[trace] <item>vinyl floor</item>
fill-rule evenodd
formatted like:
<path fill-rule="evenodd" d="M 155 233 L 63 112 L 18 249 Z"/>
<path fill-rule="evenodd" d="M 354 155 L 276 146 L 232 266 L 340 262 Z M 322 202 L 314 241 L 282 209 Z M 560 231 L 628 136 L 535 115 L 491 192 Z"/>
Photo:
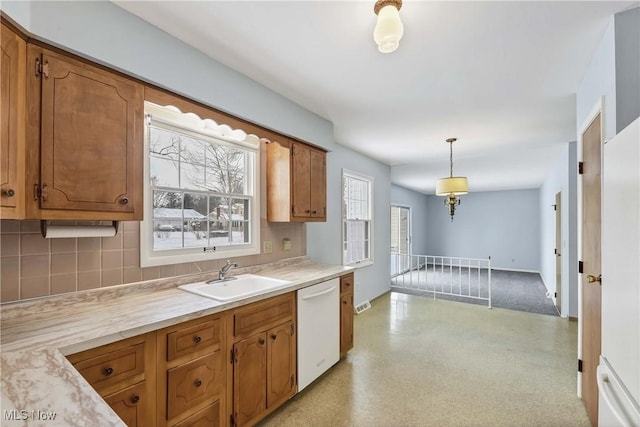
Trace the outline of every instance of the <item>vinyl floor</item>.
<path fill-rule="evenodd" d="M 355 346 L 344 359 L 262 422 L 262 426 L 509 426 L 537 426 L 561 427 L 588 426 L 589 422 L 581 400 L 576 396 L 577 323 L 558 317 L 498 308 L 489 309 L 483 306 L 390 292 L 373 301 L 371 308 L 355 318 Z"/>

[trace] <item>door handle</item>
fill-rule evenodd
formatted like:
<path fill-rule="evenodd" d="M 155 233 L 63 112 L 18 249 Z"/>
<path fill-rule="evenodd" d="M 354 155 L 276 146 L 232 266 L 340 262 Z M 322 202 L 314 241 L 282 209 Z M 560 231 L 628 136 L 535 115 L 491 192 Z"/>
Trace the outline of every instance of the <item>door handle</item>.
<path fill-rule="evenodd" d="M 302 300 L 306 300 L 311 299 L 330 293 L 337 288 L 334 286 L 330 288 L 329 289 L 312 294 L 302 297 Z"/>
<path fill-rule="evenodd" d="M 598 282 L 601 286 L 602 282 L 602 278 L 601 274 L 597 276 L 597 277 L 592 275 L 588 275 L 587 278 L 588 283 L 591 283 Z"/>

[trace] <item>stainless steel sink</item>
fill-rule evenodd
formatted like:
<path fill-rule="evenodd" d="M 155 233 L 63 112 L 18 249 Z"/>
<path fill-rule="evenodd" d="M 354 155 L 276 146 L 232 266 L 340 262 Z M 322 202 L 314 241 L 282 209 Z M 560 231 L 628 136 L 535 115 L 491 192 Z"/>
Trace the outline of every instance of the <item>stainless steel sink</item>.
<path fill-rule="evenodd" d="M 200 282 L 178 286 L 182 290 L 219 301 L 227 302 L 288 286 L 292 282 L 269 277 L 250 274 L 244 274 L 234 277 L 230 277 L 220 281 L 206 282 Z"/>

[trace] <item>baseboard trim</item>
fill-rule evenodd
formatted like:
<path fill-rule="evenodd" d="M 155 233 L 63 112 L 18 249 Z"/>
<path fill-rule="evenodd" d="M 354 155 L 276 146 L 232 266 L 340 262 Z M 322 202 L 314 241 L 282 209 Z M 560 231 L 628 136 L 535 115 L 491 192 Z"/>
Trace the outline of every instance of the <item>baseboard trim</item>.
<path fill-rule="evenodd" d="M 517 272 L 534 273 L 539 274 L 542 278 L 541 272 L 536 270 L 518 269 L 502 268 L 492 267 L 492 270 L 508 271 Z"/>

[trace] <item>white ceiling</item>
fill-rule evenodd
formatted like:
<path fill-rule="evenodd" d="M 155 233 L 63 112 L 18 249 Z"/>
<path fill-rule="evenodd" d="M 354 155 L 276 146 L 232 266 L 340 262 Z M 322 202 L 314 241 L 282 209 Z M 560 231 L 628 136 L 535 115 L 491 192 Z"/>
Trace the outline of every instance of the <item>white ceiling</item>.
<path fill-rule="evenodd" d="M 333 122 L 336 142 L 392 166 L 392 182 L 432 195 L 438 178 L 448 175 L 448 136 L 460 139 L 454 145 L 454 174 L 468 176 L 470 191 L 537 188 L 568 142 L 576 140 L 575 94 L 612 15 L 634 5 L 637 1 L 540 1 L 536 2 L 514 1 L 404 1 L 400 14 L 406 30 L 396 53 L 380 54 L 371 36 L 376 19 L 373 9 L 374 1 L 219 1 L 197 2 L 169 1 L 114 1 L 123 8 L 308 109 Z"/>

